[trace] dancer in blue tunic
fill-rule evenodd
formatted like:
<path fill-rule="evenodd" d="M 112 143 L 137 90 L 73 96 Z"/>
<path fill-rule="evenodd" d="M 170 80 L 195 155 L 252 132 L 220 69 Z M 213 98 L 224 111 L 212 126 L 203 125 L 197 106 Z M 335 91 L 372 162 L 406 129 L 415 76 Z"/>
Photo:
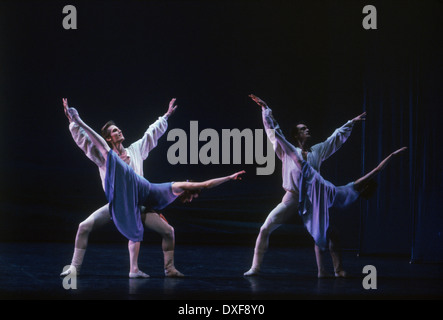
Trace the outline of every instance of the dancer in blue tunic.
<path fill-rule="evenodd" d="M 180 196 L 183 202 L 190 202 L 197 197 L 202 189 L 209 189 L 231 180 L 241 180 L 241 176 L 246 171 L 241 171 L 225 177 L 216 178 L 202 182 L 187 182 L 152 183 L 143 177 L 135 173 L 133 169 L 126 163 L 111 149 L 103 138 L 81 120 L 76 109 L 72 108 L 67 108 L 70 118 L 74 121 L 88 134 L 91 141 L 107 161 L 106 166 L 105 191 L 113 221 L 119 231 L 128 239 L 138 246 L 143 239 L 143 225 L 140 218 L 140 206 L 155 210 L 161 210 L 167 206 Z"/>
<path fill-rule="evenodd" d="M 278 144 L 295 163 L 302 173 L 300 178 L 299 185 L 300 194 L 299 213 L 307 230 L 313 238 L 317 246 L 323 250 L 327 249 L 329 242 L 329 208 L 333 207 L 344 208 L 348 206 L 360 197 L 368 198 L 374 193 L 374 177 L 379 174 L 392 158 L 406 150 L 408 147 L 403 147 L 393 152 L 387 157 L 374 169 L 364 176 L 343 186 L 336 186 L 322 177 L 319 172 L 312 167 L 295 148 L 292 144 L 289 143 L 283 135 L 280 130 L 275 130 L 275 137 Z M 274 118 L 271 116 L 268 124 L 270 128 L 277 128 L 278 126 Z M 322 262 L 317 261 L 319 268 L 323 268 Z"/>
<path fill-rule="evenodd" d="M 167 112 L 147 128 L 142 137 L 128 146 L 124 147 L 125 136 L 122 131 L 112 120 L 107 122 L 101 129 L 101 134 L 108 144 L 119 156 L 122 160 L 132 167 L 137 174 L 144 176 L 144 161 L 155 147 L 168 127 L 168 120 L 178 107 L 175 103 L 177 99 L 173 98 L 169 103 Z M 162 214 L 142 207 L 141 212 L 141 219 L 145 227 L 159 234 L 162 238 L 161 245 L 164 259 L 164 273 L 166 277 L 180 277 L 184 276 L 175 266 L 175 234 L 174 229 L 167 221 Z M 75 245 L 70 267 L 61 273 L 62 277 L 74 272 L 78 275 L 82 266 L 87 247 L 90 234 L 113 220 L 109 208 L 109 203 L 107 203 L 95 211 L 86 219 L 80 223 L 75 239 Z M 97 165 L 104 191 L 106 171 L 106 160 L 92 143 L 87 133 L 71 120 L 67 112 L 68 104 L 67 98 L 62 100 L 65 113 L 69 121 L 69 129 L 75 142 L 88 158 Z M 129 278 L 147 277 L 148 275 L 141 271 L 138 266 L 138 262 L 135 258 L 137 254 L 129 242 L 128 246 L 129 256 Z"/>
<path fill-rule="evenodd" d="M 262 115 L 264 128 L 276 154 L 282 162 L 282 186 L 285 192 L 281 202 L 271 211 L 261 227 L 255 244 L 253 260 L 251 267 L 248 271 L 243 274 L 246 276 L 256 276 L 260 274 L 261 265 L 269 245 L 269 238 L 272 232 L 284 223 L 294 214 L 298 213 L 299 203 L 299 187 L 298 183 L 301 175 L 301 170 L 297 167 L 295 163 L 278 144 L 275 138 L 275 131 L 281 131 L 272 116 L 272 111 L 264 101 L 252 94 L 248 96 L 262 108 Z M 309 141 L 311 138 L 310 130 L 305 124 L 299 123 L 293 128 L 292 136 L 295 142 L 294 146 L 298 153 L 303 156 L 312 167 L 319 172 L 321 167 L 322 163 L 340 149 L 350 136 L 355 124 L 365 120 L 366 116 L 366 112 L 365 112 L 353 118 L 337 129 L 324 141 L 309 147 Z M 343 272 L 340 262 L 340 254 L 338 234 L 335 230 L 331 228 L 330 237 L 330 248 L 329 252 L 334 263 L 335 273 L 339 277 Z M 317 245 L 313 245 L 318 266 L 320 266 L 323 255 L 322 251 Z M 318 277 L 324 277 L 329 275 L 320 268 L 318 269 Z M 272 129 L 269 124 L 274 124 Z"/>

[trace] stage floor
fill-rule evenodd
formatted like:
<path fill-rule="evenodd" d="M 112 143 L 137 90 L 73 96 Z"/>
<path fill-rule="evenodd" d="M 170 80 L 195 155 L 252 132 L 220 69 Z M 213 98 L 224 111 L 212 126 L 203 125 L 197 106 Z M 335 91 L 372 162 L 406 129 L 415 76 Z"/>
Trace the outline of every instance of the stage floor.
<path fill-rule="evenodd" d="M 344 266 L 351 277 L 344 279 L 317 279 L 315 261 L 313 248 L 305 248 L 271 247 L 264 260 L 262 276 L 250 278 L 244 277 L 243 273 L 249 269 L 254 248 L 242 246 L 198 246 L 177 244 L 175 262 L 177 268 L 187 276 L 183 279 L 165 278 L 163 274 L 163 258 L 160 245 L 142 244 L 139 262 L 140 269 L 151 275 L 150 279 L 128 279 L 128 251 L 125 243 L 103 244 L 90 243 L 81 272 L 77 279 L 77 289 L 63 289 L 63 279 L 59 275 L 65 265 L 70 263 L 73 248 L 73 244 L 61 243 L 0 243 L 0 299 L 145 299 L 168 300 L 268 300 L 318 299 L 443 299 L 443 269 L 441 264 L 410 264 L 408 258 L 388 257 L 357 256 L 355 252 L 343 252 Z M 373 265 L 377 272 L 376 289 L 363 289 L 363 279 L 367 275 L 362 273 L 364 265 Z"/>

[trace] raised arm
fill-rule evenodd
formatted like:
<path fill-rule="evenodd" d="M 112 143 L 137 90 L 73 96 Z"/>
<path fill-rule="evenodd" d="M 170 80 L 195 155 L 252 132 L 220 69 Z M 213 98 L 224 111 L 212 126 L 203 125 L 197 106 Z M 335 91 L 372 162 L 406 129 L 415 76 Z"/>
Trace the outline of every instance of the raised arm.
<path fill-rule="evenodd" d="M 250 93 L 249 97 L 262 108 L 262 118 L 265 131 L 267 135 L 273 146 L 273 148 L 279 159 L 282 159 L 284 152 L 279 145 L 276 140 L 275 135 L 275 131 L 279 131 L 280 135 L 284 137 L 283 133 L 279 125 L 273 116 L 272 111 L 267 104 L 267 103 L 258 97 Z"/>
<path fill-rule="evenodd" d="M 79 116 L 78 112 L 75 108 L 71 108 L 67 106 L 67 99 L 63 99 L 64 109 L 65 109 L 65 113 L 70 121 L 74 122 L 87 133 L 93 145 L 98 149 L 102 156 L 106 159 L 107 155 L 110 150 L 110 148 L 107 144 L 105 140 L 91 128 L 85 123 L 83 121 Z"/>
<path fill-rule="evenodd" d="M 195 191 L 203 189 L 208 189 L 216 187 L 228 181 L 235 180 L 241 180 L 241 175 L 245 173 L 244 169 L 243 171 L 238 172 L 228 176 L 216 178 L 201 182 L 175 182 L 172 186 L 172 190 L 174 194 L 180 194 L 185 191 Z"/>
<path fill-rule="evenodd" d="M 167 119 L 174 113 L 178 106 L 179 105 L 175 105 L 176 98 L 173 98 L 169 103 L 168 110 L 164 115 L 163 117 Z"/>
<path fill-rule="evenodd" d="M 63 103 L 65 114 L 69 121 L 69 128 L 72 137 L 74 141 L 77 145 L 85 154 L 89 159 L 95 163 L 99 167 L 103 167 L 106 163 L 106 158 L 104 158 L 100 152 L 91 141 L 88 134 L 73 121 L 72 120 L 68 112 L 68 103 L 67 99 L 63 99 Z"/>
<path fill-rule="evenodd" d="M 354 123 L 360 121 L 365 121 L 366 119 L 366 112 L 363 112 L 363 113 L 359 115 L 350 121 L 352 121 Z"/>
<path fill-rule="evenodd" d="M 148 156 L 150 151 L 157 146 L 159 140 L 163 135 L 166 131 L 168 127 L 168 120 L 170 116 L 174 113 L 178 106 L 179 105 L 175 105 L 176 98 L 173 98 L 169 103 L 168 109 L 166 113 L 156 121 L 152 124 L 149 127 L 145 132 L 142 138 L 131 144 L 130 148 L 134 148 L 141 155 L 142 159 L 146 159 Z"/>
<path fill-rule="evenodd" d="M 264 124 L 271 141 L 274 145 L 274 150 L 279 150 L 280 153 L 285 153 L 293 159 L 298 167 L 301 169 L 303 160 L 296 150 L 294 146 L 287 141 L 282 132 L 277 122 L 273 116 L 272 111 L 263 100 L 256 96 L 250 93 L 249 97 L 260 106 L 262 107 L 263 116 Z"/>
<path fill-rule="evenodd" d="M 339 149 L 347 140 L 351 134 L 354 124 L 357 122 L 366 120 L 366 111 L 351 120 L 347 121 L 344 125 L 334 131 L 332 135 L 328 139 L 321 143 L 317 144 L 312 147 L 312 152 L 317 153 L 320 157 L 322 161 L 327 159 Z"/>
<path fill-rule="evenodd" d="M 69 108 L 67 98 L 62 98 L 64 110 L 64 112 L 70 123 L 72 123 L 72 121 L 73 121 L 71 116 L 68 111 Z"/>

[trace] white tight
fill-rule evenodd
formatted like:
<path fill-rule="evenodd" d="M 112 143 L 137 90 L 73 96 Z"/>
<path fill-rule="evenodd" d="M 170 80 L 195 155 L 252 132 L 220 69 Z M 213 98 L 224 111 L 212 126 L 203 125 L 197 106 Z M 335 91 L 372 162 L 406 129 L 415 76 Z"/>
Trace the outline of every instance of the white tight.
<path fill-rule="evenodd" d="M 86 249 L 88 244 L 89 234 L 94 230 L 110 222 L 111 218 L 108 203 L 102 207 L 98 209 L 82 222 L 79 225 L 75 241 L 75 248 L 82 249 Z M 162 236 L 162 247 L 163 251 L 174 250 L 175 245 L 174 230 L 160 215 L 154 212 L 148 212 L 141 215 L 142 220 L 145 226 L 152 231 L 156 232 Z"/>
<path fill-rule="evenodd" d="M 299 201 L 298 194 L 287 191 L 283 197 L 281 202 L 272 210 L 266 219 L 264 223 L 260 229 L 259 235 L 256 241 L 255 252 L 260 252 L 264 253 L 268 249 L 269 241 L 269 237 L 271 233 L 284 223 L 292 216 L 297 213 Z"/>

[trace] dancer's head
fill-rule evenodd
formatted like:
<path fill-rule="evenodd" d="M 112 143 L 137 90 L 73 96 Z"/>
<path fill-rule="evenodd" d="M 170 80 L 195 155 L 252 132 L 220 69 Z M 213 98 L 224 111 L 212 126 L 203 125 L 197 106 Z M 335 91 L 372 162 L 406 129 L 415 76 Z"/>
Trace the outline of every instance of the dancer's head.
<path fill-rule="evenodd" d="M 177 198 L 183 203 L 192 202 L 193 199 L 198 197 L 201 191 L 202 190 L 186 190 Z"/>
<path fill-rule="evenodd" d="M 114 121 L 110 120 L 102 127 L 101 132 L 102 137 L 105 139 L 109 147 L 112 148 L 118 143 L 122 143 L 125 139 L 122 132 L 116 125 Z"/>
<path fill-rule="evenodd" d="M 291 134 L 297 145 L 298 146 L 304 146 L 307 141 L 307 140 L 311 138 L 310 134 L 309 129 L 305 124 L 301 123 L 299 123 L 292 129 Z"/>

